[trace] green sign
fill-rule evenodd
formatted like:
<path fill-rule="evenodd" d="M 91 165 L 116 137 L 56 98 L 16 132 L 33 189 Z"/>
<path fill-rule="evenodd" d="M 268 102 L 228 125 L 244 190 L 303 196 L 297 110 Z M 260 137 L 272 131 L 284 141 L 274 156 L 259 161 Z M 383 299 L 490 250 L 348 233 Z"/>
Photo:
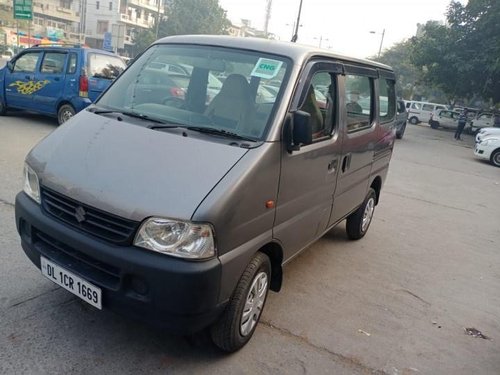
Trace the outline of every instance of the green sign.
<path fill-rule="evenodd" d="M 32 7 L 32 0 L 13 0 L 13 5 L 14 17 L 15 19 L 28 20 L 32 20 L 33 16 Z"/>

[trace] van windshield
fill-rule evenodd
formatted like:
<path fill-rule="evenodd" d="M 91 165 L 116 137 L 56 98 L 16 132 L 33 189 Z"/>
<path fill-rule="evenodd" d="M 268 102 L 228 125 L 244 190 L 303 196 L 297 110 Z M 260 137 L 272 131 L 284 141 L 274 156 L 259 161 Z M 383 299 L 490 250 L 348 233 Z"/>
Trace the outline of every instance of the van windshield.
<path fill-rule="evenodd" d="M 96 104 L 110 110 L 132 112 L 146 118 L 180 125 L 213 128 L 230 132 L 251 139 L 260 140 L 265 134 L 271 119 L 279 103 L 291 63 L 288 59 L 263 53 L 234 49 L 192 45 L 155 45 L 148 50 L 124 72 Z M 274 90 L 266 89 L 273 86 Z"/>

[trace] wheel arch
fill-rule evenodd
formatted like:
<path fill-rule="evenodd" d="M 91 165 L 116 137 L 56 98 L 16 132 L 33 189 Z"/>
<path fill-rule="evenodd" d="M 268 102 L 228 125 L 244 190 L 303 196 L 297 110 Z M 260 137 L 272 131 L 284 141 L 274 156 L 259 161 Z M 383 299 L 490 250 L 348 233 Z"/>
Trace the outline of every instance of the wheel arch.
<path fill-rule="evenodd" d="M 282 269 L 283 257 L 283 249 L 279 244 L 274 242 L 270 242 L 258 250 L 265 254 L 269 257 L 271 264 L 271 276 L 270 289 L 275 292 L 279 292 L 281 290 L 283 275 Z"/>
<path fill-rule="evenodd" d="M 376 176 L 372 182 L 370 186 L 370 188 L 374 189 L 374 190 L 376 194 L 376 204 L 378 204 L 379 200 L 380 193 L 382 186 L 382 179 L 380 176 Z"/>

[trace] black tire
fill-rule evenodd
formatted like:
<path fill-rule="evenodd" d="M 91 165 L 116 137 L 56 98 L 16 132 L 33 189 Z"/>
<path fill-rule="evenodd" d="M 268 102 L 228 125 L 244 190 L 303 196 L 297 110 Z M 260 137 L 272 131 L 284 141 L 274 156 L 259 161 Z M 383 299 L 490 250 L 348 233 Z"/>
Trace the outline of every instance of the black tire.
<path fill-rule="evenodd" d="M 263 253 L 258 252 L 250 262 L 243 273 L 227 306 L 219 319 L 210 329 L 211 337 L 214 344 L 222 350 L 226 352 L 234 352 L 242 348 L 250 339 L 254 332 L 259 320 L 266 301 L 269 288 L 271 271 L 271 264 L 268 256 Z M 264 287 L 264 294 L 260 293 L 261 297 L 257 299 L 263 302 L 255 315 L 252 308 L 248 322 L 253 321 L 251 328 L 248 333 L 242 334 L 242 325 L 243 311 L 247 301 L 251 296 L 251 287 L 256 283 L 260 284 L 258 279 L 262 277 L 263 273 L 266 275 L 266 284 Z"/>
<path fill-rule="evenodd" d="M 76 113 L 75 109 L 69 104 L 64 104 L 59 108 L 57 116 L 58 122 L 60 126 L 62 124 L 66 121 L 70 119 L 69 118 L 73 117 Z"/>
<path fill-rule="evenodd" d="M 0 116 L 2 116 L 6 114 L 7 110 L 7 109 L 2 100 L 1 98 L 0 100 Z"/>
<path fill-rule="evenodd" d="M 367 232 L 371 223 L 376 203 L 376 193 L 374 189 L 370 188 L 366 197 L 363 203 L 357 210 L 347 217 L 346 226 L 346 231 L 349 239 L 353 240 L 357 240 L 362 238 Z M 367 221 L 365 223 L 365 215 L 369 215 L 366 217 Z M 372 210 L 368 213 L 367 210 Z"/>
<path fill-rule="evenodd" d="M 490 160 L 491 164 L 497 167 L 500 167 L 500 149 L 496 149 L 498 150 L 493 151 L 490 157 Z"/>
<path fill-rule="evenodd" d="M 434 129 L 438 129 L 439 127 L 439 122 L 432 120 L 431 119 L 429 123 L 431 128 Z"/>
<path fill-rule="evenodd" d="M 405 122 L 402 127 L 401 130 L 397 131 L 396 134 L 396 138 L 398 139 L 402 139 L 406 128 L 406 122 Z"/>
<path fill-rule="evenodd" d="M 413 116 L 409 119 L 409 122 L 414 125 L 418 124 L 419 121 L 417 117 Z"/>

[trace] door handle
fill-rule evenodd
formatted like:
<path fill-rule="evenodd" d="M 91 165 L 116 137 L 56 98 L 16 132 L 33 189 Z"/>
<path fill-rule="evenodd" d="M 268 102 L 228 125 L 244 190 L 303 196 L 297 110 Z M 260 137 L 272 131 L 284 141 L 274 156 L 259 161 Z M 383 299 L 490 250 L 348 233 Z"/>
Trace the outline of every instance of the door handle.
<path fill-rule="evenodd" d="M 336 168 L 337 168 L 338 160 L 339 159 L 335 159 L 331 161 L 330 162 L 328 165 L 328 172 L 331 173 L 335 172 Z"/>
<path fill-rule="evenodd" d="M 60 81 L 60 78 L 58 77 L 54 77 L 55 82 L 56 81 Z"/>
<path fill-rule="evenodd" d="M 32 80 L 32 77 L 28 75 L 27 76 L 26 74 L 25 79 Z"/>
<path fill-rule="evenodd" d="M 346 155 L 345 155 L 342 162 L 342 172 L 346 172 L 347 168 L 348 170 L 350 166 L 351 155 L 350 153 Z"/>

